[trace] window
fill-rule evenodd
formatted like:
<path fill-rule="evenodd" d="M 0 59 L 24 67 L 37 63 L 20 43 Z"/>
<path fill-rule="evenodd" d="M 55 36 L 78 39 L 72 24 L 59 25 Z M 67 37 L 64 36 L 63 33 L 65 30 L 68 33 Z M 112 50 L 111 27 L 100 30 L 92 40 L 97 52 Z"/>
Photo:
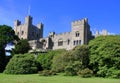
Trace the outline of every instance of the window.
<path fill-rule="evenodd" d="M 68 46 L 70 44 L 70 40 L 68 38 L 67 42 Z"/>
<path fill-rule="evenodd" d="M 81 45 L 81 40 L 79 40 L 79 45 Z"/>
<path fill-rule="evenodd" d="M 78 31 L 75 33 L 76 37 L 79 37 L 80 33 Z"/>
<path fill-rule="evenodd" d="M 21 34 L 22 36 L 24 33 L 24 31 L 22 31 Z"/>
<path fill-rule="evenodd" d="M 81 40 L 75 40 L 73 43 L 73 45 L 81 45 Z"/>
<path fill-rule="evenodd" d="M 76 45 L 76 41 L 75 42 L 74 40 L 73 45 Z"/>
<path fill-rule="evenodd" d="M 17 35 L 19 35 L 19 32 L 17 32 Z"/>
<path fill-rule="evenodd" d="M 78 45 L 78 39 L 76 42 L 76 45 Z"/>
<path fill-rule="evenodd" d="M 63 45 L 63 41 L 64 40 L 60 39 L 58 41 L 58 46 L 62 46 Z"/>

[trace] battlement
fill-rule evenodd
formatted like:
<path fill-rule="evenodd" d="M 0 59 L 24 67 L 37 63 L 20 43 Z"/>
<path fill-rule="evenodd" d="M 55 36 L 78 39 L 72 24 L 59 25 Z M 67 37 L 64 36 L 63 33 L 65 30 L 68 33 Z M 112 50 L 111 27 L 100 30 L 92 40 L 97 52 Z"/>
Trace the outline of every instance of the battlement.
<path fill-rule="evenodd" d="M 21 21 L 17 20 L 14 21 L 14 26 L 18 26 L 21 25 Z"/>
<path fill-rule="evenodd" d="M 83 24 L 88 23 L 88 18 L 83 18 L 85 19 L 74 21 L 72 22 L 72 26 L 79 25 Z"/>
<path fill-rule="evenodd" d="M 72 33 L 70 32 L 63 32 L 65 33 L 55 34 L 57 36 L 62 36 Z"/>

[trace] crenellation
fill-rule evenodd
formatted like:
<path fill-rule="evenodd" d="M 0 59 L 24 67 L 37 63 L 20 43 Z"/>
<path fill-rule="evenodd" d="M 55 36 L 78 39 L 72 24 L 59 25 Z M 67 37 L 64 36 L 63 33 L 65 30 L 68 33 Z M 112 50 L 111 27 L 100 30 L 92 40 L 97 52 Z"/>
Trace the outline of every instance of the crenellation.
<path fill-rule="evenodd" d="M 57 34 L 54 32 L 50 32 L 48 36 L 49 37 L 43 37 L 43 29 L 44 25 L 41 23 L 37 24 L 37 26 L 33 25 L 32 22 L 32 18 L 31 16 L 27 16 L 26 18 L 25 16 L 25 23 L 23 24 L 22 25 L 20 21 L 15 21 L 14 24 L 14 28 L 16 35 L 18 35 L 20 39 L 28 39 L 31 49 L 54 49 L 52 50 L 59 49 L 64 49 L 69 50 L 74 48 L 75 46 L 80 45 L 87 44 L 89 42 L 89 38 L 90 38 L 92 34 L 90 34 L 91 30 L 90 32 L 90 27 L 88 23 L 88 19 L 86 18 L 85 18 L 81 20 L 73 21 L 72 23 L 72 27 L 71 25 L 72 30 L 70 32 L 66 32 L 58 34 Z"/>

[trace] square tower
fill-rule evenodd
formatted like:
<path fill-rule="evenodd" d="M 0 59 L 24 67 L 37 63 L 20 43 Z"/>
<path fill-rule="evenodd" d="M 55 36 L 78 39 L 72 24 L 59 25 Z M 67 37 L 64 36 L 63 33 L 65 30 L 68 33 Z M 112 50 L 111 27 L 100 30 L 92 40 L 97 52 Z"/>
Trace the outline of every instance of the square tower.
<path fill-rule="evenodd" d="M 89 38 L 90 34 L 90 27 L 88 23 L 88 19 L 86 18 L 84 18 L 84 19 L 72 22 L 72 33 L 71 31 L 72 37 L 72 46 L 74 47 L 78 45 L 88 44 L 89 39 L 90 37 Z"/>

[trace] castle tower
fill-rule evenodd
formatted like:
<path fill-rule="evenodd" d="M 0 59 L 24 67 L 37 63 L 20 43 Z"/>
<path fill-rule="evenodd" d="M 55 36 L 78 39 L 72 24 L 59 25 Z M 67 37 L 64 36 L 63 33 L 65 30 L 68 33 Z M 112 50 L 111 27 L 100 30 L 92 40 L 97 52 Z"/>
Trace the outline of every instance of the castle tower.
<path fill-rule="evenodd" d="M 39 29 L 39 34 L 40 32 L 39 37 L 39 38 L 43 38 L 43 29 L 44 25 L 42 23 L 38 23 L 40 24 L 37 24 L 37 28 Z"/>
<path fill-rule="evenodd" d="M 102 35 L 104 35 L 104 36 L 108 35 L 108 31 L 106 30 L 102 30 Z"/>
<path fill-rule="evenodd" d="M 43 37 L 43 24 L 41 23 L 36 26 L 32 24 L 32 17 L 30 16 L 26 16 L 25 19 L 25 23 L 24 24 L 20 24 L 22 23 L 18 20 L 17 19 L 14 23 L 14 30 L 16 34 L 16 36 L 17 34 L 20 39 L 34 40 L 40 40 L 38 39 Z"/>
<path fill-rule="evenodd" d="M 17 34 L 17 26 L 21 25 L 21 22 L 19 20 L 15 20 L 14 23 L 14 28 L 15 34 L 19 36 L 19 31 Z"/>
<path fill-rule="evenodd" d="M 72 22 L 72 39 L 73 45 L 76 45 L 74 46 L 79 45 L 88 44 L 88 42 L 90 38 L 91 34 L 90 31 L 90 27 L 88 23 L 88 19 L 86 18 L 84 18 L 84 19 Z"/>
<path fill-rule="evenodd" d="M 99 31 L 96 31 L 95 37 L 101 36 L 100 35 Z"/>
<path fill-rule="evenodd" d="M 32 25 L 32 17 L 31 16 L 27 16 L 26 18 L 25 16 L 25 24 Z"/>

